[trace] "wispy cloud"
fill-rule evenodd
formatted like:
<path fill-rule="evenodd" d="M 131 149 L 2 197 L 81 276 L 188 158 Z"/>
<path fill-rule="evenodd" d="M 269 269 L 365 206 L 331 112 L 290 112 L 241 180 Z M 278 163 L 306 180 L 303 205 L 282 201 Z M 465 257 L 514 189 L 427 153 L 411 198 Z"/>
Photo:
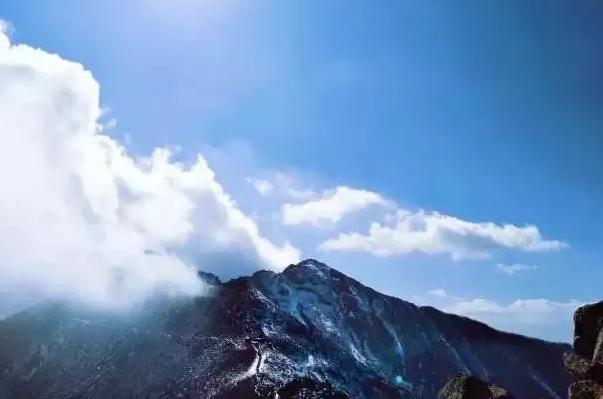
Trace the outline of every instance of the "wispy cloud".
<path fill-rule="evenodd" d="M 540 268 L 536 265 L 518 264 L 512 264 L 506 265 L 508 264 L 497 263 L 496 268 L 501 272 L 511 276 L 521 272 L 534 271 Z"/>
<path fill-rule="evenodd" d="M 491 222 L 472 222 L 436 212 L 429 212 L 422 210 L 415 212 L 399 209 L 392 223 L 372 222 L 367 234 L 355 232 L 341 234 L 337 237 L 324 241 L 319 248 L 324 251 L 352 252 L 356 251 L 367 252 L 379 257 L 388 257 L 416 252 L 432 255 L 438 254 L 449 255 L 453 260 L 476 259 L 487 259 L 492 256 L 492 252 L 498 249 L 514 250 L 528 252 L 544 252 L 557 251 L 565 248 L 569 245 L 564 241 L 544 239 L 537 226 L 531 225 L 519 226 L 511 224 L 498 224 Z"/>
<path fill-rule="evenodd" d="M 448 293 L 443 289 L 439 288 L 434 289 L 428 290 L 428 294 L 435 297 L 442 298 L 446 298 L 448 297 Z"/>
<path fill-rule="evenodd" d="M 567 340 L 569 336 L 569 327 L 566 335 L 563 330 L 556 329 L 550 330 L 550 325 L 570 325 L 575 310 L 587 302 L 574 299 L 563 301 L 540 298 L 514 299 L 506 302 L 499 301 L 484 297 L 470 298 L 460 295 L 456 295 L 441 288 L 435 288 L 427 291 L 425 295 L 414 296 L 413 299 L 417 304 L 433 306 L 446 312 L 464 316 L 479 320 L 500 329 L 528 335 L 536 335 L 556 340 Z"/>
<path fill-rule="evenodd" d="M 245 180 L 254 187 L 257 192 L 264 196 L 270 195 L 274 189 L 274 185 L 269 181 L 264 179 L 257 179 L 249 177 Z"/>
<path fill-rule="evenodd" d="M 502 304 L 491 300 L 480 298 L 475 299 L 460 301 L 444 308 L 444 310 L 453 313 L 481 319 L 492 316 L 503 317 L 508 321 L 529 324 L 538 324 L 564 322 L 570 320 L 575 310 L 584 303 L 576 300 L 572 300 L 564 302 L 554 301 L 542 298 L 534 299 L 518 299 L 506 304 Z"/>

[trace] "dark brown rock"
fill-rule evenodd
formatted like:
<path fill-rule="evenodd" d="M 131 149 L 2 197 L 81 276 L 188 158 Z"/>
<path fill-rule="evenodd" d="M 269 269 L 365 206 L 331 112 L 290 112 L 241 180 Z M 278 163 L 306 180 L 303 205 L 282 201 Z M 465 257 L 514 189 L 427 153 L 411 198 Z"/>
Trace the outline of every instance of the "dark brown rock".
<path fill-rule="evenodd" d="M 512 399 L 512 396 L 504 389 L 491 384 L 488 384 L 477 378 L 468 374 L 459 373 L 454 375 L 442 389 L 439 394 L 439 399 Z"/>
<path fill-rule="evenodd" d="M 598 399 L 596 390 L 594 382 L 589 380 L 583 380 L 581 381 L 577 381 L 570 385 L 568 392 L 568 399 Z"/>
<path fill-rule="evenodd" d="M 491 392 L 492 396 L 493 399 L 513 399 L 511 395 L 504 389 L 500 387 L 493 385 L 489 385 L 489 388 Z"/>
<path fill-rule="evenodd" d="M 575 326 L 574 333 L 574 352 L 579 355 L 591 359 L 593 355 L 597 341 L 598 336 L 602 326 L 603 318 L 603 301 L 597 303 L 583 306 L 577 309 L 574 315 L 574 322 Z"/>
<path fill-rule="evenodd" d="M 594 363 L 598 363 L 603 364 L 603 328 L 599 330 L 593 353 L 592 362 Z"/>
<path fill-rule="evenodd" d="M 577 380 L 568 389 L 568 399 L 603 399 L 603 301 L 583 306 L 577 309 L 574 315 L 574 352 L 564 353 L 563 360 L 566 368 Z"/>
<path fill-rule="evenodd" d="M 603 365 L 602 365 L 598 363 L 593 365 L 591 372 L 591 379 L 595 382 L 599 384 L 603 384 Z"/>
<path fill-rule="evenodd" d="M 593 354 L 592 360 L 592 364 L 591 377 L 596 382 L 603 384 L 603 329 L 601 329 L 598 336 Z"/>
<path fill-rule="evenodd" d="M 591 378 L 592 365 L 589 359 L 587 359 L 572 352 L 566 352 L 563 356 L 563 360 L 566 368 L 575 378 L 580 379 L 587 379 Z"/>
<path fill-rule="evenodd" d="M 460 373 L 453 376 L 449 382 L 443 387 L 439 394 L 439 399 L 491 399 L 492 395 L 488 385 L 479 379 L 470 375 Z"/>

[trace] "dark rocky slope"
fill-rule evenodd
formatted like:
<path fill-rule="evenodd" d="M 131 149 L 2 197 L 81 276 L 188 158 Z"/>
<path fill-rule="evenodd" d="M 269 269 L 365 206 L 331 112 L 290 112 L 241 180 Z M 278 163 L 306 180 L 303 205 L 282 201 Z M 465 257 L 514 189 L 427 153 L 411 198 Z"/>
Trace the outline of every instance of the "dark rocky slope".
<path fill-rule="evenodd" d="M 561 357 L 570 347 L 497 331 L 481 323 L 383 295 L 316 261 L 309 260 L 289 267 L 280 274 L 265 271 L 224 283 L 207 274 L 202 275 L 213 287 L 214 294 L 194 301 L 150 304 L 135 315 L 110 316 L 81 311 L 57 305 L 38 306 L 0 322 L 0 398 L 307 398 L 435 398 L 439 390 L 455 372 L 465 372 L 504 387 L 517 398 L 565 398 L 569 382 Z"/>

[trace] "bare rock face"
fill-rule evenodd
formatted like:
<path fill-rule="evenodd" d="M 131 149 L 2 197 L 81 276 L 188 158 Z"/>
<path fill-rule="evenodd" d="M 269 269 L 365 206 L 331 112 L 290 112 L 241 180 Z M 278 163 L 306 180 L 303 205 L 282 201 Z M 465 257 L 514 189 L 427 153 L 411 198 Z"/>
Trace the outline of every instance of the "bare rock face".
<path fill-rule="evenodd" d="M 574 330 L 574 342 L 573 344 L 574 352 L 579 355 L 588 358 L 592 358 L 600 331 L 602 326 L 603 318 L 603 301 L 596 303 L 583 306 L 577 309 L 574 315 L 574 321 L 575 325 Z"/>
<path fill-rule="evenodd" d="M 487 383 L 471 375 L 462 373 L 458 373 L 452 377 L 450 381 L 443 387 L 439 394 L 439 399 L 512 399 L 512 398 L 505 389 Z"/>
<path fill-rule="evenodd" d="M 602 327 L 599 331 L 593 353 L 592 360 L 593 366 L 597 369 L 603 368 L 603 329 Z"/>
<path fill-rule="evenodd" d="M 568 399 L 603 399 L 603 302 L 597 303 L 583 306 L 577 309 L 574 315 L 575 325 L 573 351 L 564 354 L 563 358 L 565 366 L 570 373 L 577 379 L 568 389 Z"/>

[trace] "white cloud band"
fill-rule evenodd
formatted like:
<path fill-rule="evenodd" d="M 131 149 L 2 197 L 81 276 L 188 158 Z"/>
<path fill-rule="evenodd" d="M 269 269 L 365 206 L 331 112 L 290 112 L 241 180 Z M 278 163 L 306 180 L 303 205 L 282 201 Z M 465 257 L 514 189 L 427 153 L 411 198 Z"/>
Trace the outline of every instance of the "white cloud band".
<path fill-rule="evenodd" d="M 520 227 L 510 224 L 499 225 L 491 222 L 475 223 L 434 212 L 398 210 L 393 226 L 375 222 L 371 224 L 368 234 L 352 233 L 341 234 L 335 238 L 324 241 L 319 248 L 324 251 L 338 251 L 342 252 L 357 251 L 368 252 L 380 258 L 417 252 L 428 254 L 440 254 L 449 255 L 453 260 L 472 259 L 485 259 L 490 257 L 492 250 L 503 248 L 531 252 L 559 251 L 567 246 L 565 242 L 554 240 L 544 240 L 537 226 L 529 225 Z"/>

